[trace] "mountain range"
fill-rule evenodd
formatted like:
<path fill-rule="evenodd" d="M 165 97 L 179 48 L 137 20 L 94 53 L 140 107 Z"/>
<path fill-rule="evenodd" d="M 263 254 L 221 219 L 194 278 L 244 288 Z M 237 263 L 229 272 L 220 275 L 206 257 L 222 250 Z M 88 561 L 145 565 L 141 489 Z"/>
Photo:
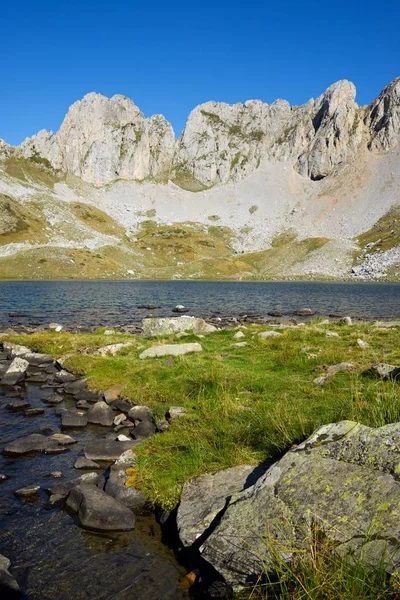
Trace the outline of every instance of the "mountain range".
<path fill-rule="evenodd" d="M 219 102 L 200 104 L 190 114 L 180 138 L 175 138 L 172 126 L 161 114 L 146 118 L 131 99 L 117 94 L 111 98 L 92 92 L 72 105 L 56 134 L 43 130 L 14 148 L 0 140 L 0 278 L 83 278 L 344 279 L 400 280 L 400 77 L 389 84 L 367 107 L 355 103 L 356 89 L 350 81 L 342 80 L 330 86 L 323 94 L 301 106 L 292 106 L 283 99 L 267 104 L 258 99 L 232 105 Z"/>

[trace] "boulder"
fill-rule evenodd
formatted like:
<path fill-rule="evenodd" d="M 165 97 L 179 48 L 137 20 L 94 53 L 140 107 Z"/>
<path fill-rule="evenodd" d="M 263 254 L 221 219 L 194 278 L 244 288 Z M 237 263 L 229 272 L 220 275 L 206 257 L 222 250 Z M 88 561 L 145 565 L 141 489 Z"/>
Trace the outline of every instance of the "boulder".
<path fill-rule="evenodd" d="M 76 428 L 85 427 L 88 422 L 88 418 L 87 414 L 80 413 L 76 413 L 64 409 L 61 413 L 61 424 L 63 428 Z"/>
<path fill-rule="evenodd" d="M 65 500 L 72 489 L 80 485 L 90 485 L 97 486 L 102 489 L 104 486 L 105 480 L 103 476 L 98 474 L 94 472 L 90 472 L 82 475 L 74 479 L 68 481 L 64 481 L 55 485 L 48 489 L 48 491 L 52 497 L 58 501 Z"/>
<path fill-rule="evenodd" d="M 147 420 L 143 420 L 134 428 L 131 434 L 135 440 L 143 440 L 155 434 L 157 429 L 155 423 Z"/>
<path fill-rule="evenodd" d="M 86 458 L 96 461 L 102 461 L 109 462 L 117 460 L 121 455 L 121 454 L 138 444 L 132 440 L 131 442 L 121 442 L 109 439 L 97 440 L 90 443 L 84 448 L 84 453 Z"/>
<path fill-rule="evenodd" d="M 87 415 L 87 419 L 89 423 L 96 424 L 104 426 L 112 426 L 114 419 L 114 415 L 113 410 L 109 407 L 107 403 L 103 401 L 99 401 L 94 404 L 92 408 L 88 411 Z"/>
<path fill-rule="evenodd" d="M 205 320 L 199 318 L 188 316 L 181 316 L 183 317 L 169 318 L 146 318 L 142 320 L 142 325 L 143 335 L 147 337 L 171 335 L 170 334 L 189 331 L 198 334 L 206 334 L 216 331 L 216 328 L 212 325 L 208 324 Z"/>
<path fill-rule="evenodd" d="M 187 412 L 185 408 L 181 406 L 171 406 L 168 410 L 165 416 L 167 420 L 172 420 L 181 417 L 186 416 Z"/>
<path fill-rule="evenodd" d="M 55 380 L 60 383 L 70 383 L 76 380 L 76 377 L 71 373 L 63 369 L 61 371 L 57 372 L 54 376 Z"/>
<path fill-rule="evenodd" d="M 15 385 L 24 379 L 25 379 L 27 369 L 29 365 L 28 361 L 20 357 L 15 357 L 5 373 L 1 379 L 1 385 Z"/>
<path fill-rule="evenodd" d="M 129 410 L 128 415 L 129 419 L 133 421 L 141 421 L 152 420 L 153 418 L 152 412 L 150 408 L 147 406 L 136 405 Z"/>
<path fill-rule="evenodd" d="M 273 572 L 277 551 L 286 562 L 310 543 L 314 523 L 340 553 L 354 553 L 370 564 L 377 564 L 381 561 L 388 572 L 398 571 L 400 564 L 400 483 L 397 479 L 398 461 L 398 448 L 400 444 L 400 423 L 374 429 L 349 421 L 345 421 L 320 427 L 308 440 L 291 450 L 268 470 L 253 486 L 244 491 L 232 496 L 225 510 L 209 527 L 210 535 L 206 536 L 200 550 L 203 556 L 232 586 L 256 582 L 262 572 Z"/>
<path fill-rule="evenodd" d="M 110 469 L 110 475 L 105 488 L 105 492 L 111 496 L 117 499 L 127 506 L 132 509 L 142 509 L 146 502 L 146 498 L 144 494 L 133 486 L 127 486 L 126 484 L 128 477 L 126 473 L 126 470 L 133 467 L 136 462 L 136 457 L 132 450 L 125 451 Z"/>
<path fill-rule="evenodd" d="M 25 346 L 20 345 L 10 342 L 5 342 L 7 341 L 3 342 L 3 348 L 4 352 L 6 352 L 10 359 L 11 358 L 20 357 L 24 356 L 24 354 L 31 354 L 32 352 L 30 349 Z"/>
<path fill-rule="evenodd" d="M 16 580 L 13 576 L 9 571 L 11 565 L 11 561 L 7 558 L 0 554 L 0 592 L 1 598 L 8 599 L 16 599 L 20 597 L 19 590 L 19 586 Z"/>
<path fill-rule="evenodd" d="M 245 335 L 242 331 L 238 331 L 234 334 L 233 339 L 241 339 L 245 337 Z"/>
<path fill-rule="evenodd" d="M 122 343 L 118 343 L 105 346 L 98 349 L 94 354 L 96 354 L 100 355 L 104 357 L 109 356 L 114 356 L 119 352 L 125 348 L 127 348 L 133 345 L 133 343 L 131 342 L 126 342 Z"/>
<path fill-rule="evenodd" d="M 82 527 L 98 531 L 127 531 L 134 528 L 135 520 L 134 516 L 131 510 L 118 500 L 110 496 L 103 491 L 91 485 L 81 485 L 71 490 L 67 499 L 67 505 L 72 511 L 76 513 L 79 521 Z"/>
<path fill-rule="evenodd" d="M 253 466 L 243 465 L 212 474 L 207 474 L 196 478 L 184 484 L 177 514 L 177 527 L 180 539 L 184 546 L 190 546 L 200 537 L 204 534 L 211 524 L 227 505 L 231 497 L 253 483 L 252 474 L 255 470 Z"/>
<path fill-rule="evenodd" d="M 378 363 L 371 366 L 371 371 L 377 375 L 384 380 L 391 379 L 400 380 L 400 367 L 384 363 Z"/>
<path fill-rule="evenodd" d="M 65 450 L 64 446 L 60 446 L 57 440 L 45 436 L 41 434 L 32 434 L 14 441 L 9 444 L 4 448 L 2 454 L 10 456 L 18 456 L 35 452 L 44 453 L 57 453 Z"/>
<path fill-rule="evenodd" d="M 184 355 L 184 354 L 202 351 L 202 346 L 198 343 L 188 343 L 184 344 L 170 344 L 155 346 L 149 348 L 140 354 L 138 358 L 143 359 L 151 357 L 176 356 Z"/>
<path fill-rule="evenodd" d="M 74 465 L 75 470 L 76 469 L 97 469 L 101 467 L 95 462 L 91 460 L 84 457 L 79 457 L 76 461 Z"/>

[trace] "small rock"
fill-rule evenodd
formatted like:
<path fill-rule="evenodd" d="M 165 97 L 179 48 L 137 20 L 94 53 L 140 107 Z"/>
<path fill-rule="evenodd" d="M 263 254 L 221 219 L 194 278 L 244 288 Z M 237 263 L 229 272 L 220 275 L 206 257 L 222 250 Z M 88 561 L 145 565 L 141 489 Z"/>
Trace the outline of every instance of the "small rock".
<path fill-rule="evenodd" d="M 132 440 L 129 442 L 121 442 L 113 440 L 96 440 L 85 446 L 84 451 L 85 457 L 95 461 L 103 461 L 108 462 L 117 460 L 121 455 L 121 454 L 135 446 L 135 442 Z"/>
<path fill-rule="evenodd" d="M 315 314 L 310 308 L 303 308 L 294 312 L 295 315 L 300 316 L 311 316 Z"/>
<path fill-rule="evenodd" d="M 63 325 L 62 325 L 58 323 L 50 323 L 48 326 L 48 327 L 50 330 L 54 330 L 56 332 L 61 332 L 63 329 Z"/>
<path fill-rule="evenodd" d="M 94 353 L 100 355 L 104 357 L 109 356 L 114 356 L 119 352 L 125 348 L 127 348 L 133 345 L 133 342 L 123 342 L 125 343 L 120 343 L 108 345 L 100 348 Z"/>
<path fill-rule="evenodd" d="M 60 404 L 64 400 L 63 396 L 62 396 L 58 394 L 52 394 L 52 395 L 46 398 L 43 398 L 43 401 L 47 404 L 51 405 L 55 405 Z"/>
<path fill-rule="evenodd" d="M 126 399 L 119 399 L 113 402 L 112 403 L 112 408 L 118 409 L 120 411 L 126 414 L 128 414 L 133 405 L 132 402 Z"/>
<path fill-rule="evenodd" d="M 85 400 L 79 400 L 76 405 L 76 408 L 85 410 L 89 410 L 91 407 L 91 405 Z"/>
<path fill-rule="evenodd" d="M 178 313 L 182 313 L 187 312 L 187 310 L 184 305 L 176 305 L 174 309 L 172 309 L 172 312 Z"/>
<path fill-rule="evenodd" d="M 101 467 L 96 463 L 96 462 L 85 457 L 79 457 L 76 461 L 74 465 L 75 470 L 76 469 L 97 469 Z"/>
<path fill-rule="evenodd" d="M 57 479 L 61 478 L 63 477 L 63 473 L 60 471 L 54 471 L 50 473 L 50 477 Z"/>
<path fill-rule="evenodd" d="M 171 356 L 164 361 L 163 366 L 173 366 L 175 363 L 174 358 Z"/>
<path fill-rule="evenodd" d="M 73 437 L 62 433 L 54 433 L 54 434 L 50 436 L 50 439 L 57 441 L 57 443 L 64 446 L 71 445 L 77 442 Z"/>
<path fill-rule="evenodd" d="M 70 383 L 76 380 L 76 378 L 74 375 L 63 369 L 62 370 L 56 373 L 54 377 L 57 382 L 62 383 Z"/>
<path fill-rule="evenodd" d="M 126 531 L 134 528 L 135 520 L 133 512 L 118 500 L 110 496 L 103 491 L 93 486 L 85 485 L 81 485 L 71 490 L 67 500 L 67 506 L 76 513 L 80 523 L 84 527 L 100 531 Z"/>
<path fill-rule="evenodd" d="M 175 337 L 178 339 L 182 338 L 190 336 L 189 335 L 189 334 L 183 331 L 178 333 L 177 333 Z"/>
<path fill-rule="evenodd" d="M 114 425 L 118 426 L 126 420 L 126 415 L 123 413 L 121 413 L 114 417 L 114 422 L 113 420 Z"/>
<path fill-rule="evenodd" d="M 171 406 L 166 414 L 166 418 L 169 420 L 172 420 L 186 415 L 187 412 L 185 408 L 181 406 Z"/>
<path fill-rule="evenodd" d="M 232 344 L 233 347 L 239 347 L 237 348 L 246 347 L 248 345 L 247 342 L 243 341 L 245 342 L 240 342 Z"/>
<path fill-rule="evenodd" d="M 15 412 L 24 410 L 29 409 L 30 405 L 30 403 L 23 399 L 17 399 L 7 404 L 7 408 L 10 410 Z"/>
<path fill-rule="evenodd" d="M 116 331 L 111 329 L 107 329 L 104 331 L 104 335 L 110 336 L 111 335 L 115 335 Z"/>
<path fill-rule="evenodd" d="M 274 331 L 263 331 L 258 334 L 258 337 L 261 339 L 265 339 L 273 337 L 278 337 L 282 336 L 282 333 Z"/>
<path fill-rule="evenodd" d="M 241 331 L 237 331 L 237 332 L 233 337 L 233 339 L 240 339 L 245 337 L 245 334 Z"/>
<path fill-rule="evenodd" d="M 135 440 L 141 440 L 146 439 L 156 433 L 156 427 L 154 423 L 150 421 L 141 421 L 133 430 L 131 434 Z"/>
<path fill-rule="evenodd" d="M 326 331 L 326 337 L 330 337 L 331 338 L 335 337 L 336 338 L 340 337 L 338 333 L 333 331 Z"/>
<path fill-rule="evenodd" d="M 29 366 L 29 362 L 24 359 L 19 357 L 15 357 L 5 373 L 1 379 L 1 385 L 14 385 L 26 378 L 26 372 Z"/>
<path fill-rule="evenodd" d="M 168 430 L 170 426 L 170 424 L 168 420 L 164 420 L 160 422 L 159 422 L 157 427 L 157 431 L 160 433 L 162 433 Z"/>
<path fill-rule="evenodd" d="M 133 420 L 134 421 L 139 421 L 152 420 L 152 412 L 150 408 L 146 406 L 145 406 L 138 405 L 131 408 L 128 414 L 129 419 Z"/>
<path fill-rule="evenodd" d="M 13 493 L 18 497 L 23 498 L 33 497 L 31 496 L 36 496 L 39 490 L 40 490 L 40 486 L 38 485 L 31 485 L 17 490 Z"/>
<path fill-rule="evenodd" d="M 352 325 L 352 321 L 351 317 L 347 316 L 340 319 L 339 323 L 350 326 Z"/>
<path fill-rule="evenodd" d="M 117 440 L 121 442 L 130 442 L 131 440 L 132 439 L 123 434 L 119 434 L 121 435 L 118 435 Z"/>
<path fill-rule="evenodd" d="M 30 408 L 26 410 L 25 409 L 24 414 L 26 416 L 36 416 L 44 413 L 45 412 L 43 408 Z"/>
<path fill-rule="evenodd" d="M 359 338 L 358 337 L 357 342 L 358 346 L 362 348 L 369 348 L 370 346 L 370 344 Z"/>
<path fill-rule="evenodd" d="M 114 414 L 112 410 L 105 401 L 99 401 L 88 411 L 87 416 L 87 420 L 89 423 L 96 424 L 104 426 L 111 426 L 114 421 Z"/>

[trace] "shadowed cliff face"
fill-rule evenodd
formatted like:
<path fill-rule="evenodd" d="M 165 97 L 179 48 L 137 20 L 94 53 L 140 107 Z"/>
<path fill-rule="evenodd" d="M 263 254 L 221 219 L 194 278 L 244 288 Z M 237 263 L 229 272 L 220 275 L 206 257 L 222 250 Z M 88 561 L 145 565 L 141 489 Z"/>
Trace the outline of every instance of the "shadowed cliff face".
<path fill-rule="evenodd" d="M 398 145 L 400 133 L 400 78 L 387 86 L 376 100 L 367 107 L 359 107 L 355 101 L 356 90 L 353 84 L 345 80 L 333 84 L 318 98 L 298 107 L 292 107 L 282 99 L 269 105 L 257 99 L 232 105 L 224 103 L 208 102 L 197 107 L 190 114 L 181 137 L 176 141 L 171 126 L 161 114 L 147 119 L 131 100 L 119 94 L 109 98 L 92 92 L 71 106 L 58 132 L 53 134 L 44 130 L 24 141 L 18 150 L 26 158 L 37 155 L 49 161 L 54 168 L 80 177 L 86 182 L 100 186 L 118 179 L 166 181 L 170 178 L 183 188 L 196 191 L 220 184 L 238 181 L 258 168 L 263 159 L 291 160 L 300 174 L 313 180 L 319 180 L 333 174 L 340 165 L 351 163 L 365 147 L 377 153 L 392 150 Z"/>

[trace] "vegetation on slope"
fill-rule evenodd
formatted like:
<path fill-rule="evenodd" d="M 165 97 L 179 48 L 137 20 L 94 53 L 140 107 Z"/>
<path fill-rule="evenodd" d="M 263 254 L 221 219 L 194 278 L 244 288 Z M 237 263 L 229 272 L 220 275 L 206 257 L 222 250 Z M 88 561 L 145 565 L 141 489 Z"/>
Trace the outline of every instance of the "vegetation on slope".
<path fill-rule="evenodd" d="M 369 253 L 374 253 L 388 250 L 392 248 L 400 246 L 400 207 L 394 207 L 384 216 L 369 230 L 360 235 L 357 239 L 360 248 L 364 248 L 366 245 L 371 244 L 369 251 Z"/>

